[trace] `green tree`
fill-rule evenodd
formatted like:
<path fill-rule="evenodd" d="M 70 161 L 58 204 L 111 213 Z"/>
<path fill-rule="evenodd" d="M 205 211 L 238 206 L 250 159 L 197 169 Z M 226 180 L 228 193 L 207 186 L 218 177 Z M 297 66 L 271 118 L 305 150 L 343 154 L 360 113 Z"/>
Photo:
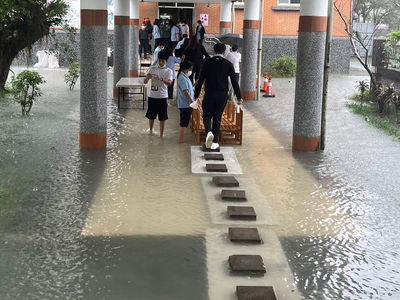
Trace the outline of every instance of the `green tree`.
<path fill-rule="evenodd" d="M 399 25 L 398 18 L 400 14 L 400 2 L 397 0 L 353 0 L 353 18 L 359 22 L 369 22 L 375 24 L 386 24 L 393 29 L 397 29 Z"/>
<path fill-rule="evenodd" d="M 68 10 L 68 6 L 64 0 L 1 0 L 0 5 L 0 89 L 4 89 L 5 84 L 8 77 L 10 67 L 13 60 L 18 54 L 22 50 L 26 48 L 30 49 L 33 44 L 44 37 L 48 35 L 52 26 L 61 25 Z"/>

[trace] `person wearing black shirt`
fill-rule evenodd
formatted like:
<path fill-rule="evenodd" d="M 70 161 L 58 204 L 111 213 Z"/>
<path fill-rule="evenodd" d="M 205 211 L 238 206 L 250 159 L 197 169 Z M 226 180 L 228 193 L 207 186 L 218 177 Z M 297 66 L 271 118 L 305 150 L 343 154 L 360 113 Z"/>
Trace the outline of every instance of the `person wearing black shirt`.
<path fill-rule="evenodd" d="M 238 83 L 236 79 L 235 72 L 233 64 L 224 58 L 223 53 L 225 52 L 226 48 L 225 44 L 217 43 L 214 47 L 215 56 L 205 61 L 195 90 L 195 95 L 196 101 L 199 96 L 204 83 L 205 85 L 205 93 L 202 105 L 203 111 L 203 122 L 207 135 L 205 144 L 207 148 L 215 149 L 219 148 L 218 141 L 222 115 L 228 99 L 229 86 L 228 77 L 230 78 L 237 100 L 238 105 L 242 104 L 241 93 Z"/>
<path fill-rule="evenodd" d="M 202 45 L 204 40 L 205 30 L 203 25 L 202 24 L 201 20 L 198 20 L 197 23 L 195 34 L 196 40 L 197 38 L 198 43 Z"/>
<path fill-rule="evenodd" d="M 187 47 L 184 51 L 182 57 L 182 61 L 191 61 L 193 64 L 193 72 L 191 76 L 190 77 L 191 81 L 194 82 L 199 78 L 200 71 L 203 64 L 203 63 L 204 58 L 208 58 L 210 57 L 203 45 L 199 44 L 195 36 L 191 38 L 189 43 Z"/>
<path fill-rule="evenodd" d="M 140 30 L 139 31 L 139 39 L 140 43 L 139 52 L 140 58 L 147 58 L 147 55 L 149 51 L 148 47 L 149 47 L 148 35 L 148 31 L 146 29 L 146 25 L 143 23 Z"/>

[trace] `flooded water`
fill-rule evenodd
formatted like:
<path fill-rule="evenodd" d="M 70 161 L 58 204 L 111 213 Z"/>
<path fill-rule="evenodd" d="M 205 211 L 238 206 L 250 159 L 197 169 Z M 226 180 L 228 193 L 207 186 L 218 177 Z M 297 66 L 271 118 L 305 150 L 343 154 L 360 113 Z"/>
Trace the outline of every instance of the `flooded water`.
<path fill-rule="evenodd" d="M 0 299 L 48 299 L 223 300 L 219 292 L 230 284 L 222 258 L 232 254 L 232 249 L 216 239 L 227 226 L 214 224 L 205 197 L 200 176 L 190 172 L 190 148 L 194 138 L 188 132 L 186 144 L 177 145 L 178 111 L 172 105 L 164 139 L 144 134 L 147 124 L 142 109 L 116 110 L 116 102 L 108 101 L 108 148 L 104 151 L 81 151 L 78 144 L 79 122 L 79 86 L 71 93 L 62 81 L 63 71 L 41 71 L 48 82 L 43 88 L 44 96 L 33 106 L 31 118 L 21 118 L 18 105 L 2 101 L 0 107 Z M 370 126 L 361 118 L 350 113 L 345 107 L 344 98 L 353 88 L 358 77 L 334 77 L 331 84 L 343 87 L 331 92 L 327 151 L 317 154 L 293 154 L 290 149 L 294 85 L 285 80 L 276 81 L 277 98 L 246 104 L 243 146 L 234 148 L 245 177 L 262 193 L 276 220 L 277 224 L 259 226 L 276 252 L 266 254 L 274 262 L 287 266 L 282 273 L 274 273 L 278 289 L 287 289 L 287 299 L 400 299 L 399 249 L 400 243 L 398 220 L 400 216 L 398 176 L 400 153 L 399 143 Z M 235 299 L 233 291 L 228 299 Z"/>

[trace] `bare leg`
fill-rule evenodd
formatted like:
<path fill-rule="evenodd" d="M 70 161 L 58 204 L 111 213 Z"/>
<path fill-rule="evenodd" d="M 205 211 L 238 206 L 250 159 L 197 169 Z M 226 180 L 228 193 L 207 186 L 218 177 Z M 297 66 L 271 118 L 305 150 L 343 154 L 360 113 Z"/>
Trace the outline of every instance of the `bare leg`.
<path fill-rule="evenodd" d="M 186 129 L 186 127 L 180 127 L 179 130 L 179 143 L 183 143 L 184 141 L 184 137 Z"/>
<path fill-rule="evenodd" d="M 160 137 L 162 138 L 164 133 L 165 123 L 165 121 L 160 121 Z"/>
<path fill-rule="evenodd" d="M 153 131 L 154 124 L 154 120 L 149 120 L 149 125 L 150 133 L 154 132 Z"/>

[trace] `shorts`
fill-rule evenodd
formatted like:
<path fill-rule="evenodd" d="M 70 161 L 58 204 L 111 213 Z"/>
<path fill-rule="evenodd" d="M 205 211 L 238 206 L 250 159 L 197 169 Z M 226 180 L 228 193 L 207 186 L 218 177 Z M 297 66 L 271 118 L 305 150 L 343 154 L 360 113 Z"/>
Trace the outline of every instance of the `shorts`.
<path fill-rule="evenodd" d="M 188 127 L 190 119 L 192 112 L 193 109 L 190 107 L 188 108 L 180 108 L 180 127 L 184 127 L 184 128 Z"/>
<path fill-rule="evenodd" d="M 158 114 L 158 120 L 160 121 L 164 121 L 168 120 L 168 116 L 167 109 L 168 107 L 167 98 L 156 98 L 148 97 L 148 108 L 145 116 L 149 119 L 151 120 L 155 120 Z"/>

